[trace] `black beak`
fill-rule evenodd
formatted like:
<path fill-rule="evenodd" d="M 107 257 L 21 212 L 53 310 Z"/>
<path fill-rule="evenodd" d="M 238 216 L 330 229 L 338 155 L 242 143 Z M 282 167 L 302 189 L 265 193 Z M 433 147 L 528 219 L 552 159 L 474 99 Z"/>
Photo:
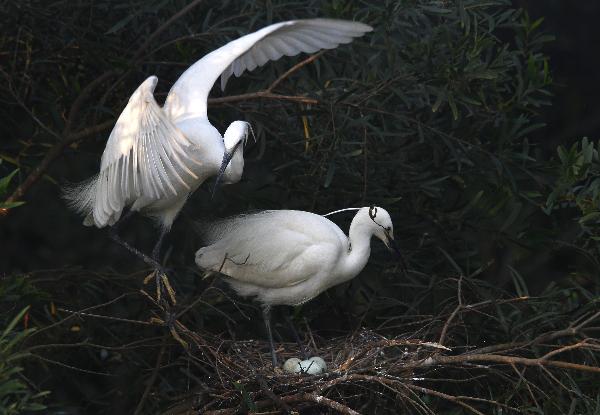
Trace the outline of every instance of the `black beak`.
<path fill-rule="evenodd" d="M 218 187 L 222 177 L 226 169 L 234 154 L 237 147 L 236 147 L 230 152 L 225 151 L 223 157 L 221 166 L 213 187 L 211 194 L 211 199 L 214 198 L 214 195 Z"/>
<path fill-rule="evenodd" d="M 403 273 L 406 274 L 407 272 L 407 268 L 406 263 L 402 254 L 395 240 L 386 232 L 386 245 L 390 251 L 394 253 L 398 260 Z"/>

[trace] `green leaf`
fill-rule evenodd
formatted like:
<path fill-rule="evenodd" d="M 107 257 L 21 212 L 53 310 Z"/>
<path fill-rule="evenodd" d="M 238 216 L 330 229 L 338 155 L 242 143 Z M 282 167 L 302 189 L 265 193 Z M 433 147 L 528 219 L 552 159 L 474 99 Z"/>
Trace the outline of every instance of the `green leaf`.
<path fill-rule="evenodd" d="M 0 336 L 0 340 L 3 340 L 14 328 L 27 312 L 29 308 L 31 307 L 27 306 L 18 313 L 12 320 L 4 330 L 2 334 Z"/>
<path fill-rule="evenodd" d="M 17 207 L 22 205 L 26 203 L 22 201 L 16 201 L 14 202 L 0 202 L 0 209 L 9 209 Z"/>
<path fill-rule="evenodd" d="M 20 169 L 16 169 L 8 175 L 3 178 L 0 179 L 0 196 L 1 196 L 6 193 L 8 187 L 12 179 L 19 170 Z"/>
<path fill-rule="evenodd" d="M 104 34 L 107 35 L 114 33 L 118 31 L 123 28 L 139 14 L 137 13 L 133 13 L 128 15 L 123 19 L 118 22 L 106 31 Z"/>
<path fill-rule="evenodd" d="M 600 218 L 600 212 L 596 211 L 585 215 L 579 219 L 579 223 L 583 225 L 587 224 L 590 222 L 597 222 Z"/>

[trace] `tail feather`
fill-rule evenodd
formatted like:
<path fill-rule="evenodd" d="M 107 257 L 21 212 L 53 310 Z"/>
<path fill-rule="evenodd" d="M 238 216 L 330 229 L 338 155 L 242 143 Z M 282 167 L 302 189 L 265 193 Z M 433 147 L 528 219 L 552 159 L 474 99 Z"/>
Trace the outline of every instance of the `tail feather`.
<path fill-rule="evenodd" d="M 89 226 L 94 225 L 93 212 L 96 195 L 97 179 L 97 175 L 79 183 L 68 184 L 62 187 L 62 196 L 66 201 L 69 207 L 78 213 L 85 216 L 84 225 Z"/>

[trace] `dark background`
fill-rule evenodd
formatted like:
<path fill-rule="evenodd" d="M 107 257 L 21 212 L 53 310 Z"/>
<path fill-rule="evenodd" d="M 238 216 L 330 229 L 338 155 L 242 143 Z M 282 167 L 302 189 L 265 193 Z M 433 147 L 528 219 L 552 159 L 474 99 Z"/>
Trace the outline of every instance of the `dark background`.
<path fill-rule="evenodd" d="M 366 327 L 391 335 L 408 332 L 426 336 L 440 325 L 410 327 L 411 320 L 453 310 L 458 275 L 473 277 L 464 289 L 465 301 L 475 302 L 515 295 L 537 295 L 548 300 L 537 308 L 480 316 L 471 322 L 476 331 L 452 333 L 455 344 L 492 344 L 532 337 L 559 318 L 563 328 L 572 313 L 597 303 L 598 269 L 597 228 L 583 232 L 577 221 L 583 213 L 573 204 L 544 214 L 545 201 L 560 179 L 556 150 L 559 145 L 568 147 L 586 135 L 595 142 L 600 136 L 600 59 L 595 51 L 600 43 L 600 3 L 591 1 L 523 0 L 512 3 L 525 9 L 532 21 L 545 18 L 536 32 L 556 37 L 538 52 L 536 66 L 547 56 L 552 84 L 540 83 L 540 68 L 507 70 L 497 84 L 486 79 L 463 83 L 447 63 L 460 46 L 434 29 L 444 20 L 431 11 L 423 21 L 411 14 L 412 2 L 350 2 L 338 1 L 205 3 L 161 36 L 161 43 L 200 32 L 197 38 L 176 42 L 151 54 L 118 82 L 106 84 L 81 113 L 77 130 L 115 117 L 134 88 L 149 74 L 158 74 L 157 102 L 161 103 L 172 81 L 196 58 L 231 39 L 272 22 L 292 18 L 322 16 L 363 19 L 380 25 L 373 36 L 328 53 L 281 84 L 281 93 L 318 94 L 323 103 L 315 108 L 265 101 L 209 107 L 209 119 L 223 132 L 230 121 L 245 118 L 257 127 L 258 142 L 247 146 L 244 178 L 240 183 L 225 187 L 210 201 L 207 182 L 190 199 L 165 242 L 163 255 L 182 307 L 192 303 L 211 286 L 220 287 L 185 316 L 188 325 L 226 339 L 261 339 L 264 334 L 256 303 L 235 298 L 217 279 L 202 280 L 191 258 L 201 244 L 193 230 L 197 218 L 221 217 L 251 209 L 286 208 L 325 213 L 339 208 L 376 204 L 388 208 L 395 224 L 395 233 L 410 268 L 405 276 L 378 240 L 372 242 L 373 254 L 363 273 L 352 282 L 331 289 L 301 309 L 292 310 L 295 320 L 325 340 Z M 11 316 L 20 308 L 31 304 L 31 326 L 52 327 L 59 318 L 53 307 L 80 310 L 128 294 L 127 300 L 102 310 L 109 315 L 146 320 L 156 312 L 138 292 L 148 271 L 143 263 L 109 240 L 106 229 L 86 228 L 60 197 L 60 185 L 85 179 L 96 172 L 109 130 L 67 147 L 22 200 L 26 203 L 0 216 L 0 275 L 7 284 L 1 311 Z M 34 32 L 37 58 L 32 70 L 22 58 L 12 80 L 34 85 L 24 94 L 26 106 L 60 133 L 78 91 L 104 69 L 127 68 L 127 59 L 155 28 L 189 2 L 174 0 L 156 12 L 143 9 L 144 2 L 79 2 L 75 8 L 64 2 L 10 3 L 5 21 L 12 23 L 2 44 L 2 56 L 11 59 L 15 39 Z M 142 392 L 164 331 L 82 318 L 77 326 L 63 325 L 25 343 L 30 346 L 88 341 L 107 342 L 114 346 L 137 341 L 151 343 L 146 351 L 111 352 L 106 362 L 95 349 L 51 349 L 44 356 L 90 370 L 109 371 L 118 375 L 117 380 L 75 375 L 68 369 L 36 361 L 26 364 L 26 374 L 38 390 L 50 390 L 57 409 L 72 407 L 71 413 L 131 412 Z M 15 158 L 21 166 L 10 189 L 23 181 L 53 144 L 55 139 L 39 129 L 10 95 L 2 96 L 0 178 L 13 171 Z M 304 56 L 267 64 L 264 68 L 230 81 L 224 96 L 261 90 Z M 121 231 L 124 238 L 149 252 L 158 234 L 150 219 L 137 216 Z M 186 387 L 181 359 L 167 369 L 156 404 Z M 387 26 L 385 6 L 391 9 L 395 3 L 406 5 L 406 27 Z M 440 90 L 456 91 L 459 113 L 455 119 L 445 99 L 434 115 L 431 110 Z M 366 113 L 338 104 L 348 96 L 362 98 L 370 107 L 399 114 Z M 305 153 L 302 114 L 309 118 L 313 136 L 327 144 Z M 292 338 L 280 315 L 290 310 L 275 310 L 274 326 L 278 342 Z M 533 84 L 531 95 L 508 100 L 519 77 Z M 493 34 L 514 51 L 517 29 L 504 27 Z M 485 110 L 458 99 L 464 95 L 477 98 L 479 89 L 491 97 Z M 363 160 L 352 156 L 363 144 L 368 139 L 368 182 L 364 187 Z M 432 58 L 427 63 L 418 40 L 435 33 Z M 352 213 L 333 218 L 347 232 Z M 211 31 L 209 26 L 231 13 L 237 17 Z M 170 345 L 172 363 L 183 355 L 177 343 Z M 520 132 L 540 122 L 546 126 L 518 135 L 506 131 Z M 455 163 L 455 149 L 460 147 L 466 163 Z M 429 129 L 418 133 L 412 116 Z M 466 64 L 458 58 L 452 63 L 462 70 Z M 515 52 L 514 58 L 522 65 L 527 59 Z M 119 395 L 124 388 L 131 388 L 131 397 Z M 490 47 L 487 54 L 500 54 L 499 48 Z M 323 87 L 325 79 L 333 80 L 329 89 Z M 525 113 L 523 125 L 514 121 Z M 518 158 L 529 153 L 534 161 Z M 541 308 L 552 316 L 542 319 Z"/>
<path fill-rule="evenodd" d="M 58 196 L 60 192 L 57 183 L 80 180 L 94 173 L 102 146 L 93 149 L 85 148 L 83 153 L 67 154 L 52 165 L 49 175 L 54 181 L 42 180 L 27 196 L 27 204 L 1 219 L 0 238 L 3 247 L 0 269 L 3 273 L 25 272 L 42 268 L 51 268 L 85 263 L 93 267 L 108 265 L 115 268 L 125 267 L 132 262 L 128 255 L 110 242 L 103 232 L 77 226 L 78 218 L 67 210 L 62 200 Z M 552 106 L 542 107 L 542 116 L 545 127 L 534 132 L 533 136 L 548 157 L 552 157 L 556 147 L 586 136 L 595 139 L 599 136 L 600 124 L 600 110 L 598 104 L 600 93 L 599 56 L 594 51 L 600 40 L 600 30 L 595 22 L 600 13 L 600 5 L 596 2 L 568 2 L 549 0 L 522 0 L 514 2 L 515 6 L 523 7 L 531 16 L 532 20 L 543 18 L 542 31 L 554 36 L 555 40 L 545 46 L 544 51 L 548 56 L 554 84 L 552 88 Z M 147 223 L 137 229 L 140 246 L 147 248 L 151 246 L 154 235 Z M 248 161 L 248 177 L 254 169 L 262 170 L 270 168 L 263 163 Z M 183 216 L 191 219 L 198 215 L 194 204 L 188 204 L 184 210 Z M 235 185 L 233 190 L 224 190 L 223 197 L 236 197 L 237 189 Z M 291 198 L 287 207 L 308 209 Z M 207 194 L 200 190 L 194 199 L 206 198 Z M 82 167 L 73 166 L 81 157 L 85 160 Z M 159 85 L 158 90 L 168 88 L 164 79 Z M 255 148 L 249 147 L 250 157 L 256 152 Z M 11 170 L 6 162 L 4 166 L 5 174 Z M 5 134 L 4 142 L 14 149 Z M 235 119 L 237 114 L 233 111 L 231 119 Z M 402 229 L 397 232 L 402 239 Z M 73 244 L 72 240 L 84 242 Z M 268 206 L 268 201 L 264 208 L 280 206 Z M 345 201 L 338 207 L 345 207 Z M 202 214 L 208 213 L 200 208 Z M 146 233 L 139 237 L 139 232 Z"/>
<path fill-rule="evenodd" d="M 553 105 L 545 111 L 545 120 L 548 125 L 546 129 L 539 131 L 540 141 L 544 142 L 548 149 L 552 150 L 558 145 L 578 137 L 586 136 L 594 139 L 599 136 L 600 120 L 600 110 L 597 99 L 600 95 L 600 86 L 598 70 L 599 58 L 593 51 L 600 40 L 600 28 L 594 23 L 600 14 L 600 4 L 596 2 L 574 2 L 531 0 L 520 0 L 513 3 L 528 10 L 533 19 L 544 18 L 543 27 L 546 32 L 555 36 L 555 40 L 544 49 L 551 59 L 551 66 L 555 84 Z"/>

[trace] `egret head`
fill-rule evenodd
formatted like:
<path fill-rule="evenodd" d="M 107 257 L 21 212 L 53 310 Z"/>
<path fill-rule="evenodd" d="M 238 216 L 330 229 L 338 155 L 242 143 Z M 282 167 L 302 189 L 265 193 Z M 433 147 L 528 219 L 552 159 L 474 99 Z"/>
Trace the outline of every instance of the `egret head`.
<path fill-rule="evenodd" d="M 381 207 L 371 206 L 370 208 L 362 208 L 367 211 L 370 220 L 366 221 L 373 230 L 373 235 L 382 240 L 388 249 L 392 249 L 392 245 L 394 241 L 393 230 L 393 225 L 389 213 Z"/>
<path fill-rule="evenodd" d="M 248 133 L 250 129 L 250 123 L 243 121 L 234 121 L 227 129 L 223 137 L 224 143 L 224 152 L 222 162 L 212 192 L 213 196 L 220 183 L 229 184 L 238 182 L 241 178 L 244 166 L 243 151 L 243 147 L 248 137 Z"/>
<path fill-rule="evenodd" d="M 380 207 L 372 206 L 370 207 L 360 209 L 364 213 L 368 213 L 368 224 L 372 229 L 373 235 L 380 239 L 391 252 L 395 253 L 401 263 L 403 268 L 406 269 L 404 260 L 399 249 L 399 248 L 394 239 L 393 226 L 391 218 L 388 212 Z"/>

